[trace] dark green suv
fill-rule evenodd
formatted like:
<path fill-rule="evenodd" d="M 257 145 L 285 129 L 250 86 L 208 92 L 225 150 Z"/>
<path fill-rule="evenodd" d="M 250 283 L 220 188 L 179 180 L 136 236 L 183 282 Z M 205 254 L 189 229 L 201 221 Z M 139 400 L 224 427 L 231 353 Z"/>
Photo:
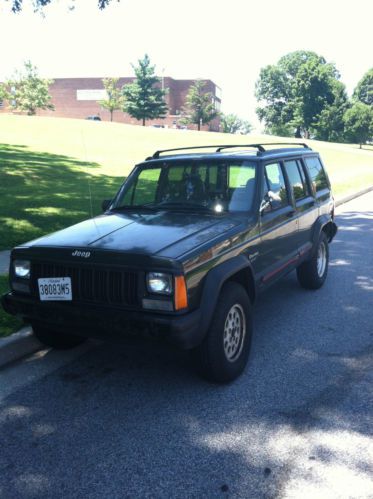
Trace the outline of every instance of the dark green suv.
<path fill-rule="evenodd" d="M 334 203 L 328 178 L 319 155 L 303 143 L 284 148 L 277 144 L 262 144 L 213 146 L 216 150 L 211 153 L 194 152 L 187 154 L 179 149 L 159 151 L 135 167 L 113 200 L 104 201 L 102 215 L 15 248 L 11 254 L 10 277 L 11 292 L 1 298 L 5 310 L 30 322 L 37 337 L 47 345 L 58 348 L 70 348 L 82 342 L 84 337 L 119 338 L 129 334 L 163 338 L 190 351 L 198 370 L 211 381 L 230 382 L 243 371 L 249 355 L 252 333 L 252 306 L 258 293 L 295 268 L 300 283 L 304 288 L 317 289 L 323 285 L 328 271 L 328 246 L 338 230 L 334 221 Z"/>

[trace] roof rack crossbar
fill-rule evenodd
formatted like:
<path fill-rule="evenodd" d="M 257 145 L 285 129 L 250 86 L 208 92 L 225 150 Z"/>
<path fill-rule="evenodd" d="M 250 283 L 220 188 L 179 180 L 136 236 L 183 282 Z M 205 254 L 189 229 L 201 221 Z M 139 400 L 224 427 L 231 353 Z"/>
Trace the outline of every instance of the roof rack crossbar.
<path fill-rule="evenodd" d="M 310 149 L 308 145 L 304 143 L 294 142 L 278 142 L 274 143 L 254 144 L 236 144 L 218 145 L 192 146 L 162 150 L 157 150 L 153 155 L 145 159 L 147 160 L 154 159 L 159 159 L 161 154 L 169 152 L 200 149 L 216 148 L 216 152 L 220 152 L 225 149 L 236 148 L 249 148 L 247 147 L 256 148 L 260 152 L 265 152 L 266 150 L 265 146 L 282 145 L 286 146 L 290 145 L 301 146 L 304 148 Z"/>
<path fill-rule="evenodd" d="M 232 148 L 245 148 L 250 147 L 258 149 L 260 152 L 264 152 L 265 150 L 261 144 L 238 144 L 234 145 L 230 145 L 216 146 L 218 147 L 216 151 L 216 152 L 220 152 L 225 149 Z"/>
<path fill-rule="evenodd" d="M 263 143 L 262 146 L 271 146 L 275 145 L 286 146 L 290 145 L 295 146 L 301 146 L 304 148 L 311 149 L 306 143 L 294 142 L 276 142 L 274 143 Z"/>

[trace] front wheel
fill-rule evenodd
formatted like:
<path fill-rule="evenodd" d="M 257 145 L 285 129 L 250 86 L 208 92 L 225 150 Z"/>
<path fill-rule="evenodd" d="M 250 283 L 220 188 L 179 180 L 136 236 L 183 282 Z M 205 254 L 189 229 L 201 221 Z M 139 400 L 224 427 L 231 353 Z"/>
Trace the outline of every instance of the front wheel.
<path fill-rule="evenodd" d="M 297 277 L 301 286 L 307 289 L 319 289 L 324 283 L 327 277 L 329 260 L 329 249 L 327 235 L 322 231 L 314 254 L 311 259 L 301 264 L 297 269 Z"/>
<path fill-rule="evenodd" d="M 206 336 L 201 344 L 191 352 L 197 369 L 202 376 L 211 381 L 223 383 L 232 381 L 242 373 L 247 363 L 252 339 L 252 324 L 251 303 L 245 290 L 240 284 L 233 282 L 228 282 L 222 289 L 215 309 L 214 316 Z"/>
<path fill-rule="evenodd" d="M 45 345 L 59 350 L 65 350 L 73 348 L 79 345 L 85 341 L 86 339 L 73 334 L 57 332 L 45 326 L 38 324 L 33 323 L 32 327 L 34 334 L 39 341 Z"/>

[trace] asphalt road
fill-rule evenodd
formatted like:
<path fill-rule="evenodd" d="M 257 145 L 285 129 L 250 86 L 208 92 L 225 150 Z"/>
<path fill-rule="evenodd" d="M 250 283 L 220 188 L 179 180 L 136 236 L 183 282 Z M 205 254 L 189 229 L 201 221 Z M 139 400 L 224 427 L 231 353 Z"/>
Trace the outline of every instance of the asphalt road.
<path fill-rule="evenodd" d="M 373 323 L 373 192 L 338 209 L 339 232 L 331 247 L 331 262 L 329 276 L 323 289 L 315 292 L 301 290 L 293 273 L 261 297 L 255 309 L 255 336 L 250 363 L 244 375 L 229 387 L 206 384 L 190 371 L 187 355 L 158 345 L 114 345 L 91 344 L 69 353 L 43 351 L 0 372 L 0 498 L 124 498 L 167 497 L 324 498 L 373 498 Z"/>

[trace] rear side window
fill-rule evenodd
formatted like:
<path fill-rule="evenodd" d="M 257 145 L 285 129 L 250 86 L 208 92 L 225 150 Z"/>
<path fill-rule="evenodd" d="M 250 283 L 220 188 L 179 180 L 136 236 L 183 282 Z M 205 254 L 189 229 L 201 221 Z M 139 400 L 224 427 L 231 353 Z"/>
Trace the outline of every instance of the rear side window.
<path fill-rule="evenodd" d="M 305 158 L 305 163 L 308 169 L 312 184 L 317 192 L 321 190 L 329 187 L 325 172 L 321 164 L 320 160 L 316 157 L 312 157 L 310 158 Z"/>
<path fill-rule="evenodd" d="M 280 163 L 273 163 L 265 166 L 265 173 L 264 194 L 269 194 L 271 199 L 271 205 L 272 209 L 276 209 L 288 205 L 288 200 L 285 182 Z"/>
<path fill-rule="evenodd" d="M 295 200 L 301 199 L 307 196 L 308 194 L 307 190 L 307 186 L 301 164 L 300 164 L 298 160 L 285 161 L 285 167 L 286 173 L 288 177 L 291 189 L 292 189 Z"/>

